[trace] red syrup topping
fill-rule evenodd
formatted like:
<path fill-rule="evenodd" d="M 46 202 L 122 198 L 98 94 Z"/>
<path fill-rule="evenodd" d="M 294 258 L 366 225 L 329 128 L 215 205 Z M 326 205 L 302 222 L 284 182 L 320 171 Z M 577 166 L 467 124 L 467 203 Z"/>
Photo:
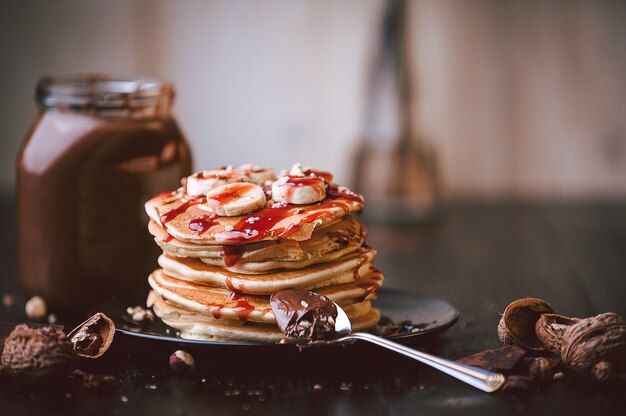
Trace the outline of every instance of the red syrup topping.
<path fill-rule="evenodd" d="M 366 261 L 367 261 L 368 257 L 366 255 L 362 255 L 357 259 L 357 263 L 353 270 L 353 278 L 355 281 L 360 279 L 361 277 L 359 273 L 359 270 Z"/>
<path fill-rule="evenodd" d="M 275 208 L 269 207 L 252 213 L 244 217 L 234 226 L 232 231 L 225 231 L 218 234 L 218 239 L 235 244 L 240 243 L 251 243 L 271 237 L 283 238 L 293 234 L 304 224 L 312 222 L 327 215 L 334 216 L 327 211 L 333 208 L 342 209 L 346 215 L 350 212 L 350 205 L 345 200 L 357 203 L 363 203 L 363 197 L 349 190 L 340 192 L 337 186 L 331 185 L 328 190 L 333 190 L 324 200 L 316 204 L 305 206 L 288 205 Z M 280 221 L 298 214 L 305 214 L 309 211 L 317 211 L 305 215 L 296 222 L 286 227 L 278 229 L 273 229 Z M 309 177 L 295 177 L 299 180 L 306 180 L 319 181 L 321 178 Z"/>
<path fill-rule="evenodd" d="M 179 215 L 187 211 L 188 208 L 199 203 L 203 202 L 204 197 L 199 197 L 197 198 L 189 199 L 176 208 L 175 208 L 160 216 L 161 223 L 163 225 L 169 222 L 175 218 Z"/>
<path fill-rule="evenodd" d="M 315 176 L 323 178 L 326 182 L 330 184 L 332 182 L 333 176 L 330 172 L 313 169 L 308 169 L 305 173 L 313 174 Z"/>
<path fill-rule="evenodd" d="M 299 230 L 301 224 L 310 223 L 322 217 L 328 213 L 324 211 L 318 211 L 304 217 L 297 222 L 289 225 L 288 227 L 274 230 L 276 234 L 278 234 L 282 237 L 287 237 L 291 235 Z"/>
<path fill-rule="evenodd" d="M 242 247 L 235 245 L 229 246 L 223 246 L 220 254 L 224 262 L 227 267 L 232 267 L 238 262 L 241 257 L 242 253 Z"/>
<path fill-rule="evenodd" d="M 232 291 L 234 292 L 238 292 L 239 290 L 233 286 L 232 279 L 231 277 L 226 277 L 225 283 L 228 288 Z"/>
<path fill-rule="evenodd" d="M 222 305 L 212 305 L 210 306 L 209 307 L 209 311 L 213 316 L 216 319 L 220 319 L 222 315 L 221 316 L 221 311 L 224 306 Z"/>
<path fill-rule="evenodd" d="M 284 183 L 280 184 L 279 187 L 286 190 L 285 195 L 289 196 L 300 186 L 312 186 L 310 187 L 320 186 L 325 187 L 325 183 L 323 177 L 309 176 L 300 176 L 288 175 L 288 180 Z"/>
<path fill-rule="evenodd" d="M 242 192 L 244 193 L 253 187 L 258 186 L 252 183 L 232 183 L 234 184 L 227 185 L 223 191 L 216 194 L 212 193 L 209 198 L 208 196 L 207 202 L 211 205 L 218 204 L 223 205 L 236 199 L 240 197 Z"/>
<path fill-rule="evenodd" d="M 164 242 L 168 242 L 172 240 L 174 237 L 168 233 L 165 237 L 163 237 L 162 241 Z"/>
<path fill-rule="evenodd" d="M 229 300 L 235 300 L 239 299 L 242 295 L 242 293 L 237 291 L 232 291 L 230 295 L 229 296 Z"/>
<path fill-rule="evenodd" d="M 211 216 L 204 216 L 200 218 L 193 219 L 188 225 L 189 229 L 198 233 L 198 235 L 202 235 L 206 231 L 218 223 L 214 220 L 218 217 L 213 215 Z"/>
<path fill-rule="evenodd" d="M 364 280 L 360 283 L 356 285 L 365 291 L 365 294 L 358 299 L 359 303 L 365 301 L 371 293 L 377 292 L 380 289 L 381 285 L 378 280 Z"/>
<path fill-rule="evenodd" d="M 239 318 L 239 319 L 243 321 L 247 320 L 247 319 L 249 315 L 255 308 L 247 302 L 242 300 L 241 300 L 237 302 L 237 303 L 233 308 L 233 309 Z"/>

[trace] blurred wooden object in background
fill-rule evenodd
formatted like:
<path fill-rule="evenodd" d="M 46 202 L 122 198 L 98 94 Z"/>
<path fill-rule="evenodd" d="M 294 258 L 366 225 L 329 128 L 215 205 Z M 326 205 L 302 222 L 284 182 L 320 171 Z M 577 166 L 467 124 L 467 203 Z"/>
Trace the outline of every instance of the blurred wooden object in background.
<path fill-rule="evenodd" d="M 409 44 L 410 39 L 406 0 L 388 0 L 382 17 L 373 60 L 370 67 L 369 82 L 366 88 L 364 131 L 356 147 L 353 164 L 353 185 L 366 198 L 368 209 L 363 213 L 367 220 L 383 222 L 409 222 L 433 218 L 439 203 L 439 183 L 434 150 L 416 136 L 413 115 L 413 94 L 415 71 L 411 65 Z"/>

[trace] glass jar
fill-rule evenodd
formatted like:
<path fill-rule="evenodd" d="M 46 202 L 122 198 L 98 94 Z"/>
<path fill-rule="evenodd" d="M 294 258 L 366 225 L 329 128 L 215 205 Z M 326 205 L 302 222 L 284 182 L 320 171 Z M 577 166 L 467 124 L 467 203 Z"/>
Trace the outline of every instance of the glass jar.
<path fill-rule="evenodd" d="M 146 289 L 148 273 L 154 269 L 159 250 L 146 230 L 147 218 L 143 209 L 144 202 L 157 193 L 178 188 L 180 178 L 191 174 L 191 157 L 187 143 L 170 111 L 174 95 L 173 85 L 165 82 L 149 79 L 124 79 L 98 75 L 81 75 L 58 77 L 45 77 L 37 84 L 36 97 L 39 113 L 23 144 L 17 164 L 19 231 L 19 279 L 25 295 L 41 295 L 52 307 L 67 308 L 91 305 L 112 295 L 123 295 Z"/>

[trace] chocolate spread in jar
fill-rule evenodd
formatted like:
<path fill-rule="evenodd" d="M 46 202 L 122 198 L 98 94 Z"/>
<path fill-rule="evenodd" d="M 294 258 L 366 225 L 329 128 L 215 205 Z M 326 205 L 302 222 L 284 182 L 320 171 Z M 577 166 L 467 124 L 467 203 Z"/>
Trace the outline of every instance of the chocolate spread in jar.
<path fill-rule="evenodd" d="M 42 295 L 52 306 L 69 307 L 92 304 L 111 295 L 122 295 L 141 290 L 159 252 L 144 230 L 147 219 L 143 211 L 143 202 L 156 193 L 176 188 L 180 179 L 192 172 L 188 146 L 169 110 L 173 93 L 171 86 L 157 81 L 115 80 L 105 77 L 78 77 L 43 79 L 38 86 L 38 100 L 41 111 L 24 144 L 18 162 L 19 260 L 20 282 L 25 293 Z"/>

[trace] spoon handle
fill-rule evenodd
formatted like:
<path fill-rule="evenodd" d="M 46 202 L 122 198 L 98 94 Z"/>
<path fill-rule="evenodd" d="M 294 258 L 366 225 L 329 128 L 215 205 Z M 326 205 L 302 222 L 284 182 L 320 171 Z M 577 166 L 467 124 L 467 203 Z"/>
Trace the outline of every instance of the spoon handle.
<path fill-rule="evenodd" d="M 439 370 L 479 389 L 486 392 L 493 392 L 499 389 L 506 380 L 503 374 L 490 371 L 475 367 L 470 366 L 435 356 L 410 348 L 389 340 L 368 333 L 356 332 L 339 339 L 341 340 L 356 339 L 366 341 L 378 345 L 414 359 Z"/>

